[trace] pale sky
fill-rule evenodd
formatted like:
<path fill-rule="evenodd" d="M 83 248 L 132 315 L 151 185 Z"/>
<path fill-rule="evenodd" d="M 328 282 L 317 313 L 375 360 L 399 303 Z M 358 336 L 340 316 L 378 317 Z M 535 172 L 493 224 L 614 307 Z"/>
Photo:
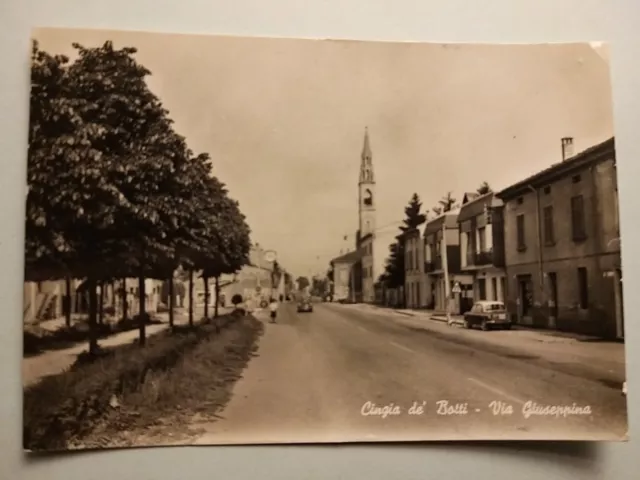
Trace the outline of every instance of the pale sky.
<path fill-rule="evenodd" d="M 297 276 L 326 271 L 329 260 L 347 246 L 352 248 L 357 222 L 357 184 L 364 130 L 368 125 L 377 185 L 377 225 L 381 227 L 400 221 L 411 195 L 416 191 L 428 208 L 449 190 L 460 201 L 465 191 L 474 190 L 485 180 L 496 190 L 560 161 L 560 137 L 573 136 L 576 153 L 614 135 L 607 46 L 584 44 L 512 45 L 425 44 L 225 37 L 92 30 L 48 29 L 33 34 L 48 52 L 72 54 L 71 42 L 95 47 L 111 39 L 116 47 L 133 46 L 139 49 L 136 58 L 153 73 L 147 82 L 168 109 L 177 129 L 196 153 L 207 152 L 212 156 L 215 174 L 228 186 L 231 196 L 238 200 L 252 231 L 252 240 L 277 251 L 280 262 Z M 380 229 L 381 242 L 390 243 L 397 230 L 393 227 Z"/>

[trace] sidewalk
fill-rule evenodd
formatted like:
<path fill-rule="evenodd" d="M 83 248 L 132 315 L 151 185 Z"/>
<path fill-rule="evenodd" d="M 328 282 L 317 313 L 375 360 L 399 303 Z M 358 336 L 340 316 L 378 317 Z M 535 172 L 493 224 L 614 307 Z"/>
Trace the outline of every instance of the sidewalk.
<path fill-rule="evenodd" d="M 23 387 L 33 385 L 45 377 L 61 373 L 67 369 L 76 361 L 77 355 L 88 349 L 88 340 L 68 348 L 59 350 L 50 350 L 31 357 L 23 358 L 22 363 L 22 371 Z M 129 330 L 130 331 L 121 332 L 99 340 L 98 344 L 102 347 L 113 347 L 131 343 L 139 337 L 139 329 Z M 146 333 L 148 337 L 168 329 L 168 312 L 155 314 L 161 320 L 161 324 L 146 325 Z M 177 311 L 175 315 L 175 325 L 188 324 L 188 313 Z M 231 308 L 220 308 L 218 314 L 223 315 L 231 311 Z M 194 320 L 199 320 L 199 316 L 194 314 Z M 61 322 L 64 326 L 64 318 Z M 57 321 L 53 319 L 52 324 Z"/>
<path fill-rule="evenodd" d="M 62 373 L 70 367 L 76 360 L 79 354 L 88 349 L 88 342 L 83 342 L 67 349 L 47 351 L 39 355 L 22 359 L 22 371 L 23 387 L 27 387 L 37 383 L 45 377 Z M 110 347 L 128 344 L 132 342 L 139 337 L 139 330 L 131 330 L 125 332 L 119 333 L 98 341 L 100 347 Z M 147 336 L 151 336 L 167 329 L 169 324 L 163 323 L 161 324 L 149 325 L 145 328 Z"/>

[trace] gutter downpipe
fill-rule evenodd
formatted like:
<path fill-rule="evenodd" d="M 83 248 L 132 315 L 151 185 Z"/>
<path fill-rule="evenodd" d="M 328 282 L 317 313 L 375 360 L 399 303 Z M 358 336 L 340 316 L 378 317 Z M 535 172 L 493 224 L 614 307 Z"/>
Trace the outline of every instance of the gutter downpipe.
<path fill-rule="evenodd" d="M 542 231 L 540 213 L 541 208 L 539 190 L 535 189 L 532 185 L 527 185 L 527 188 L 533 192 L 536 196 L 536 218 L 537 240 L 538 266 L 539 280 L 540 306 L 540 310 L 542 310 L 544 303 L 544 265 L 542 239 Z"/>

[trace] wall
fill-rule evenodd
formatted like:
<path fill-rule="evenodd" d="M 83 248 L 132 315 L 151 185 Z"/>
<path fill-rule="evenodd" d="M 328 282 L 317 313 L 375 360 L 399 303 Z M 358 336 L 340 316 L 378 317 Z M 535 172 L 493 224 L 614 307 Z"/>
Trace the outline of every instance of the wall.
<path fill-rule="evenodd" d="M 367 303 L 375 303 L 375 294 L 374 285 L 377 279 L 374 264 L 374 236 L 369 236 L 360 243 L 360 250 L 364 252 L 361 260 L 362 300 Z"/>
<path fill-rule="evenodd" d="M 540 190 L 540 209 L 553 204 L 554 214 L 554 244 L 542 246 L 542 276 L 538 259 L 536 220 L 536 199 L 533 193 L 524 194 L 522 205 L 515 200 L 509 200 L 505 206 L 505 254 L 507 267 L 508 307 L 514 319 L 540 327 L 548 327 L 603 336 L 615 336 L 615 316 L 616 306 L 613 280 L 606 274 L 619 267 L 619 222 L 617 208 L 617 187 L 615 162 L 610 158 L 592 167 L 584 168 L 551 184 L 548 193 Z M 582 195 L 584 200 L 586 240 L 575 242 L 572 237 L 571 196 Z M 517 275 L 531 274 L 533 289 L 533 306 L 530 317 L 524 318 L 520 315 L 519 290 Z M 579 308 L 580 295 L 577 270 L 580 266 L 587 269 L 589 303 L 586 309 Z M 525 214 L 525 230 L 526 250 L 518 252 L 516 238 L 516 216 L 519 212 Z M 549 272 L 555 272 L 557 288 L 557 317 L 554 318 L 548 304 L 551 299 Z M 573 178 L 579 174 L 580 182 L 574 182 Z"/>
<path fill-rule="evenodd" d="M 350 294 L 350 287 L 349 289 L 351 265 L 343 263 L 339 263 L 334 265 L 334 300 L 338 301 L 348 299 Z"/>
<path fill-rule="evenodd" d="M 494 300 L 504 302 L 506 298 L 505 292 L 506 288 L 506 274 L 502 271 L 495 269 L 490 269 L 488 270 L 480 270 L 475 272 L 473 288 L 473 295 L 474 301 L 485 300 Z M 480 298 L 480 286 L 479 288 L 480 279 L 484 279 L 485 283 L 486 298 Z"/>

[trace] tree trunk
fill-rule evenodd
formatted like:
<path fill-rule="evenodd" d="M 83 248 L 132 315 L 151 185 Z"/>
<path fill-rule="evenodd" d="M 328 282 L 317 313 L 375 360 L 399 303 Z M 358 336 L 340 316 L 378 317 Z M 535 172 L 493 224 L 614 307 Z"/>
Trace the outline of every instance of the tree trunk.
<path fill-rule="evenodd" d="M 214 318 L 218 318 L 219 314 L 219 303 L 220 293 L 219 276 L 215 276 L 215 299 L 214 314 Z"/>
<path fill-rule="evenodd" d="M 96 323 L 97 317 L 98 301 L 96 289 L 97 284 L 94 278 L 88 277 L 86 284 L 87 284 L 89 319 L 89 354 L 94 355 L 98 353 L 97 327 Z"/>
<path fill-rule="evenodd" d="M 71 314 L 72 310 L 71 301 L 71 280 L 68 275 L 65 279 L 65 323 L 67 328 L 71 328 Z"/>
<path fill-rule="evenodd" d="M 139 296 L 139 345 L 144 347 L 146 340 L 146 299 L 145 282 L 145 278 L 143 274 L 140 274 L 138 278 Z"/>
<path fill-rule="evenodd" d="M 189 293 L 188 291 L 189 299 L 189 326 L 193 327 L 193 316 L 194 312 L 193 305 L 193 300 L 194 294 L 193 287 L 193 270 L 189 270 Z"/>
<path fill-rule="evenodd" d="M 174 312 L 175 304 L 174 306 L 175 301 L 174 286 L 173 275 L 168 280 L 168 296 L 169 322 L 170 328 L 174 329 L 173 328 L 174 324 Z"/>
<path fill-rule="evenodd" d="M 114 314 L 114 316 L 116 316 L 117 302 L 116 288 L 116 284 L 114 280 L 110 282 L 111 294 L 111 306 L 113 310 Z"/>
<path fill-rule="evenodd" d="M 104 291 L 105 287 L 105 283 L 101 281 L 99 285 L 100 287 L 99 305 L 98 310 L 98 321 L 99 325 L 103 325 L 104 323 L 104 301 L 105 293 Z"/>
<path fill-rule="evenodd" d="M 122 299 L 122 318 L 123 322 L 127 320 L 128 314 L 128 298 L 126 284 L 126 278 L 122 278 L 122 293 L 121 291 Z"/>
<path fill-rule="evenodd" d="M 209 299 L 210 295 L 209 288 L 208 278 L 207 276 L 203 274 L 204 292 L 204 317 L 205 321 L 208 320 L 209 312 Z"/>

